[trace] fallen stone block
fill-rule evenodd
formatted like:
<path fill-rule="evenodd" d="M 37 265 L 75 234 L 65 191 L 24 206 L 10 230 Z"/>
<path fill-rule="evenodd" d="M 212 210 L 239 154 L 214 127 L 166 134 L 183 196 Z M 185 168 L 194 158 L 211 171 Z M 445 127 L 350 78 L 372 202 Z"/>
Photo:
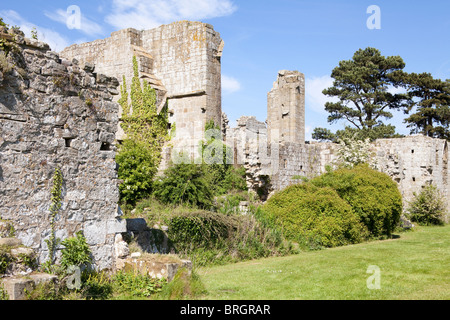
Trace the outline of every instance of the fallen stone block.
<path fill-rule="evenodd" d="M 9 300 L 26 300 L 26 293 L 31 291 L 38 285 L 42 283 L 48 283 L 57 281 L 57 276 L 49 274 L 43 273 L 35 273 L 37 274 L 32 274 L 25 277 L 8 277 L 3 279 L 2 282 L 4 288 L 9 296 Z"/>
<path fill-rule="evenodd" d="M 137 258 L 129 258 L 121 260 L 120 268 L 117 268 L 128 272 L 132 272 L 137 274 L 146 275 L 156 279 L 160 279 L 165 278 L 169 282 L 173 280 L 177 272 L 181 268 L 186 268 L 190 274 L 192 267 L 192 262 L 188 260 L 181 260 L 177 258 L 173 257 L 169 258 L 163 255 L 156 257 L 150 257 L 153 255 L 144 255 Z"/>
<path fill-rule="evenodd" d="M 22 245 L 22 241 L 20 239 L 14 238 L 0 238 L 0 246 L 15 247 L 20 246 Z"/>
<path fill-rule="evenodd" d="M 33 289 L 33 285 L 34 283 L 32 279 L 25 278 L 21 277 L 9 277 L 11 278 L 7 278 L 3 279 L 2 283 L 4 287 L 4 288 L 9 296 L 9 300 L 25 300 L 26 298 L 26 291 L 29 291 Z"/>

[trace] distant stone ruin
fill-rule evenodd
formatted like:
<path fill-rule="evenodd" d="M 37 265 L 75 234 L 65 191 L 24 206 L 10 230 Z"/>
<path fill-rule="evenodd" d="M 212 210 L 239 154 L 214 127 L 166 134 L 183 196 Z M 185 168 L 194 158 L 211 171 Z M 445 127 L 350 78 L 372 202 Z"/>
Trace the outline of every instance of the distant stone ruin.
<path fill-rule="evenodd" d="M 280 190 L 291 184 L 298 183 L 297 176 L 312 177 L 324 172 L 326 165 L 333 163 L 337 158 L 338 145 L 334 143 L 305 143 L 304 136 L 304 116 L 305 112 L 304 91 L 304 76 L 297 72 L 283 70 L 278 73 L 278 78 L 268 96 L 268 116 L 267 123 L 257 121 L 255 117 L 244 116 L 237 120 L 237 127 L 227 130 L 227 144 L 233 146 L 235 151 L 235 162 L 243 164 L 247 171 L 247 183 L 250 188 L 261 191 L 266 196 L 275 191 Z M 420 135 L 415 135 L 402 138 L 378 139 L 372 145 L 372 151 L 379 170 L 388 174 L 396 182 L 403 197 L 405 207 L 412 199 L 414 193 L 418 193 L 427 184 L 433 184 L 440 190 L 447 201 L 448 209 L 450 204 L 448 200 L 450 196 L 448 166 L 449 153 L 448 142 L 443 139 L 436 139 Z"/>

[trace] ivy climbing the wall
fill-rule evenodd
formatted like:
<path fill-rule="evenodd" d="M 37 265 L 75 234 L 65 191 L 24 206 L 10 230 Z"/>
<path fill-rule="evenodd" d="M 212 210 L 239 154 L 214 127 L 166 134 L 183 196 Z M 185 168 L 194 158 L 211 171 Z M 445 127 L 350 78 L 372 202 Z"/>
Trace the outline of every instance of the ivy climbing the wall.
<path fill-rule="evenodd" d="M 49 252 L 49 257 L 45 264 L 44 263 L 44 268 L 51 270 L 51 268 L 54 264 L 55 260 L 55 255 L 56 251 L 59 241 L 56 237 L 55 232 L 55 224 L 56 216 L 61 208 L 62 204 L 62 191 L 63 177 L 60 168 L 56 167 L 54 172 L 53 179 L 53 183 L 51 191 L 51 202 L 49 210 L 50 210 L 50 223 L 51 231 L 49 239 L 46 240 Z"/>
<path fill-rule="evenodd" d="M 125 205 L 129 204 L 134 205 L 137 201 L 150 195 L 152 188 L 152 182 L 154 177 L 157 172 L 161 157 L 162 145 L 169 140 L 167 105 L 158 115 L 156 104 L 156 91 L 145 81 L 141 82 L 139 75 L 137 57 L 133 56 L 133 68 L 134 74 L 131 84 L 130 92 L 128 94 L 126 79 L 124 75 L 123 79 L 123 83 L 120 88 L 121 92 L 121 97 L 119 101 L 123 111 L 121 126 L 127 136 L 119 148 L 119 151 L 116 157 L 116 161 L 119 165 L 118 176 L 123 182 L 120 186 L 121 203 Z"/>

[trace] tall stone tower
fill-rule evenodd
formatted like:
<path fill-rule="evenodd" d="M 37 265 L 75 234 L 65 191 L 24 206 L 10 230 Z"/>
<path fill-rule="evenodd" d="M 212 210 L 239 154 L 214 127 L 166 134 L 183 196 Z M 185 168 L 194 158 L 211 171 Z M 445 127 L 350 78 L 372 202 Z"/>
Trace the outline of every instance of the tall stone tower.
<path fill-rule="evenodd" d="M 169 120 L 171 127 L 176 127 L 176 136 L 172 139 L 171 144 L 175 149 L 181 148 L 194 156 L 197 151 L 198 141 L 203 138 L 206 121 L 213 120 L 217 125 L 221 125 L 221 59 L 224 43 L 219 33 L 215 31 L 211 25 L 199 22 L 180 21 L 149 30 L 139 31 L 131 28 L 113 32 L 109 38 L 86 43 L 73 45 L 63 50 L 60 56 L 70 60 L 75 58 L 82 63 L 90 63 L 96 66 L 94 72 L 117 78 L 121 84 L 124 74 L 129 87 L 133 75 L 132 60 L 133 56 L 137 57 L 139 65 L 139 72 L 141 79 L 146 80 L 158 92 L 158 109 L 161 110 L 167 103 L 169 112 Z M 117 138 L 121 140 L 124 134 L 119 127 Z"/>
<path fill-rule="evenodd" d="M 291 71 L 283 70 L 278 72 L 278 77 L 274 84 L 272 89 L 268 94 L 267 124 L 268 126 L 268 141 L 277 142 L 289 142 L 303 144 L 305 143 L 305 81 L 304 74 L 297 71 Z"/>

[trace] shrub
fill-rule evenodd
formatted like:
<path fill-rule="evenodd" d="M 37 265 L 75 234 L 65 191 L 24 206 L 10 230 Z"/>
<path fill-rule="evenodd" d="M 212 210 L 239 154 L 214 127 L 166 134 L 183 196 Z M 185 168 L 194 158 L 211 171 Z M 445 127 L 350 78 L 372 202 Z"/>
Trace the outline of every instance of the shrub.
<path fill-rule="evenodd" d="M 428 185 L 423 188 L 419 194 L 414 193 L 414 198 L 409 204 L 407 211 L 408 216 L 411 221 L 426 225 L 442 225 L 445 223 L 446 213 L 446 207 L 445 202 L 443 196 L 435 185 Z"/>
<path fill-rule="evenodd" d="M 83 266 L 88 267 L 92 262 L 92 256 L 90 248 L 86 241 L 85 237 L 81 231 L 76 233 L 76 237 L 68 238 L 61 242 L 64 247 L 61 252 L 61 266 L 65 269 L 71 266 L 76 266 L 80 267 Z"/>
<path fill-rule="evenodd" d="M 6 54 L 2 51 L 0 51 L 0 71 L 5 74 L 10 72 L 13 68 L 13 67 L 7 59 Z"/>
<path fill-rule="evenodd" d="M 277 256 L 295 252 L 290 243 L 287 243 L 279 232 L 266 227 L 251 215 L 244 216 L 230 215 L 224 215 L 219 213 L 198 211 L 183 213 L 175 216 L 170 220 L 168 236 L 176 251 L 180 256 L 189 258 L 197 266 L 228 263 L 270 256 Z"/>
<path fill-rule="evenodd" d="M 358 218 L 353 212 L 351 207 L 347 202 L 340 198 L 336 191 L 328 187 L 324 187 L 320 188 L 308 183 L 290 186 L 270 198 L 262 208 L 262 214 L 270 221 L 281 228 L 285 236 L 289 239 L 303 243 L 314 244 L 326 247 L 331 247 L 361 242 L 367 233 L 365 227 L 360 223 Z"/>
<path fill-rule="evenodd" d="M 159 181 L 155 181 L 154 186 L 154 191 L 153 195 L 160 201 L 167 204 L 185 204 L 202 208 L 209 208 L 212 206 L 213 194 L 205 177 L 204 167 L 196 164 L 185 164 L 181 163 L 170 167 L 165 171 L 164 176 Z"/>
<path fill-rule="evenodd" d="M 229 217 L 220 214 L 209 212 L 203 212 L 199 211 L 194 213 L 181 214 L 172 218 L 169 225 L 169 237 L 172 242 L 179 244 L 178 247 L 184 246 L 201 247 L 213 247 L 220 243 L 225 239 L 229 237 L 237 224 L 237 217 Z"/>
<path fill-rule="evenodd" d="M 214 207 L 215 205 L 215 211 L 224 214 L 239 214 L 239 206 L 241 201 L 249 201 L 249 196 L 248 192 L 242 191 L 235 191 L 215 198 Z"/>
<path fill-rule="evenodd" d="M 10 253 L 10 249 L 9 251 L 7 247 L 0 247 L 0 275 L 6 273 L 7 270 L 9 265 L 13 262 L 13 258 Z"/>
<path fill-rule="evenodd" d="M 161 289 L 166 283 L 166 279 L 155 279 L 147 275 L 136 274 L 128 272 L 118 271 L 112 278 L 112 284 L 113 290 L 116 294 L 120 294 L 126 297 L 143 298 L 150 297 L 151 295 L 161 291 Z"/>
<path fill-rule="evenodd" d="M 336 190 L 340 197 L 346 201 L 352 207 L 353 211 L 367 228 L 371 235 L 375 237 L 383 235 L 390 236 L 392 232 L 398 224 L 402 210 L 402 198 L 396 183 L 386 174 L 370 168 L 365 164 L 360 164 L 351 169 L 347 168 L 342 168 L 335 171 L 328 172 L 311 180 L 311 183 L 317 186 L 322 187 L 328 186 Z"/>
<path fill-rule="evenodd" d="M 161 160 L 161 150 L 165 142 L 169 140 L 168 129 L 167 131 L 168 123 L 167 104 L 158 115 L 156 103 L 156 91 L 145 81 L 141 82 L 139 75 L 139 69 L 137 58 L 133 55 L 133 75 L 129 94 L 127 90 L 126 78 L 123 75 L 123 83 L 120 87 L 121 96 L 118 102 L 121 106 L 123 111 L 122 118 L 121 127 L 126 135 L 126 138 L 120 147 L 116 156 L 116 161 L 119 165 L 119 179 L 124 181 L 119 188 L 122 203 L 134 205 L 137 201 L 150 195 L 152 187 L 152 181 L 158 169 L 158 166 Z"/>
<path fill-rule="evenodd" d="M 162 288 L 161 292 L 158 293 L 155 298 L 158 300 L 189 300 L 197 298 L 206 292 L 204 285 L 201 281 L 200 277 L 193 271 L 189 272 L 186 268 L 180 268 L 177 272 L 173 280 Z"/>
<path fill-rule="evenodd" d="M 134 204 L 140 199 L 151 194 L 152 188 L 152 180 L 157 171 L 156 161 L 150 149 L 142 142 L 135 140 L 126 139 L 120 147 L 120 151 L 116 156 L 116 161 L 119 165 L 118 176 L 123 182 L 119 187 L 121 198 L 121 202 L 130 204 Z"/>

